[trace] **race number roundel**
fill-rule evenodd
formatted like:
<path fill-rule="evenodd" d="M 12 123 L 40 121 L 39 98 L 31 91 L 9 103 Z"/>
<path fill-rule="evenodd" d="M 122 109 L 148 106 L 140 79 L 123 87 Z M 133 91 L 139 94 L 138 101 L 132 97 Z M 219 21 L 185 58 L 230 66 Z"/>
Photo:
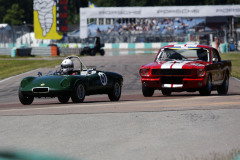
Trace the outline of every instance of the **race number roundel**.
<path fill-rule="evenodd" d="M 101 72 L 98 73 L 98 74 L 100 78 L 100 80 L 103 86 L 104 84 L 104 86 L 107 85 L 107 77 L 105 73 Z"/>

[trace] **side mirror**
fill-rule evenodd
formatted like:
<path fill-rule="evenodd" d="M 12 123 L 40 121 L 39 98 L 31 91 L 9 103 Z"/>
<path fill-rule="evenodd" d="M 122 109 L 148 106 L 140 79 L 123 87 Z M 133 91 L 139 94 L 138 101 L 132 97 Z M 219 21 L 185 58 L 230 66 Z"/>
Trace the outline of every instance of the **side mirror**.
<path fill-rule="evenodd" d="M 42 72 L 38 72 L 37 76 L 38 74 L 38 77 L 42 76 Z"/>
<path fill-rule="evenodd" d="M 218 59 L 217 58 L 213 58 L 212 61 L 214 62 L 218 62 Z"/>

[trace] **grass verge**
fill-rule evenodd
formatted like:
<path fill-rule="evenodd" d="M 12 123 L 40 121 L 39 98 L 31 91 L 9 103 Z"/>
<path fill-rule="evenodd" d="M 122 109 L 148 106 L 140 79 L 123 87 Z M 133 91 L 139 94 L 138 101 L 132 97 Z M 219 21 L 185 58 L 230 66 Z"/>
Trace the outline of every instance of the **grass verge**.
<path fill-rule="evenodd" d="M 62 60 L 38 60 L 20 59 L 12 59 L 14 60 L 8 59 L 4 59 L 0 60 L 0 79 L 3 79 L 12 76 L 16 75 L 32 70 L 39 68 L 54 67 L 62 62 Z"/>
<path fill-rule="evenodd" d="M 240 79 L 240 53 L 223 53 L 225 54 L 221 54 L 221 58 L 224 60 L 231 60 L 232 64 L 232 74 L 231 74 L 232 76 L 237 78 Z"/>

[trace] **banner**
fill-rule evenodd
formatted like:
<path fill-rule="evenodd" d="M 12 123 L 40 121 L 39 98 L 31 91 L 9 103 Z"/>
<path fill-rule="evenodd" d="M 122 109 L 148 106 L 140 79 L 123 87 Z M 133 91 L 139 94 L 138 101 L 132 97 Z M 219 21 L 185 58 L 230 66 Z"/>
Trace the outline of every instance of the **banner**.
<path fill-rule="evenodd" d="M 63 35 L 63 33 L 61 32 L 57 32 L 57 25 L 56 16 L 57 18 L 56 11 L 57 11 L 56 2 L 53 0 L 45 0 L 43 3 L 42 0 L 34 0 L 33 6 L 34 10 L 34 28 L 35 38 L 38 39 L 61 39 Z"/>
<path fill-rule="evenodd" d="M 232 16 L 236 17 L 240 16 L 240 5 L 213 5 L 209 6 L 181 6 L 147 7 L 109 7 L 87 8 L 80 8 L 80 37 L 82 38 L 86 38 L 87 32 L 87 26 L 86 26 L 88 17 L 89 18 L 159 18 L 182 17 L 203 17 L 226 16 Z"/>

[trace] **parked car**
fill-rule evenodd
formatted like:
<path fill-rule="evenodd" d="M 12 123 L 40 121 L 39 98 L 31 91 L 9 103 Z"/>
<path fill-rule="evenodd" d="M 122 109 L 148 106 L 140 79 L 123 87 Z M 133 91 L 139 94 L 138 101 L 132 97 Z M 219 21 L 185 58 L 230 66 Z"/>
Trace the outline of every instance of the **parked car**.
<path fill-rule="evenodd" d="M 72 102 L 77 103 L 84 102 L 85 96 L 89 95 L 100 94 L 107 94 L 111 101 L 119 101 L 121 94 L 121 89 L 123 81 L 123 76 L 117 73 L 104 71 L 100 71 L 95 68 L 86 67 L 82 62 L 80 58 L 76 56 L 70 56 L 65 58 L 61 65 L 62 66 L 60 70 L 44 76 L 43 77 L 41 73 L 37 74 L 40 76 L 36 77 L 32 76 L 23 78 L 20 84 L 19 91 L 19 99 L 22 104 L 27 105 L 31 104 L 35 97 L 41 98 L 42 97 L 58 97 L 58 100 L 62 103 L 67 103 L 71 96 Z M 79 69 L 70 70 L 74 65 L 70 63 L 72 58 L 79 60 Z"/>
<path fill-rule="evenodd" d="M 185 91 L 192 92 L 199 91 L 201 95 L 210 95 L 212 90 L 216 90 L 220 95 L 227 94 L 229 85 L 229 78 L 231 74 L 231 70 L 232 66 L 231 61 L 227 60 L 222 60 L 220 56 L 218 51 L 214 48 L 209 46 L 203 45 L 168 45 L 160 49 L 153 63 L 146 64 L 141 67 L 139 72 L 141 77 L 142 87 L 142 92 L 145 97 L 149 97 L 153 95 L 155 90 L 161 90 L 163 95 L 171 95 L 172 92 L 178 92 Z"/>
<path fill-rule="evenodd" d="M 82 46 L 80 50 L 80 55 L 87 55 L 94 56 L 98 53 L 100 53 L 101 56 L 104 56 L 105 52 L 103 48 L 105 44 L 101 43 L 100 37 L 89 37 L 85 39 L 84 38 L 82 42 Z"/>

